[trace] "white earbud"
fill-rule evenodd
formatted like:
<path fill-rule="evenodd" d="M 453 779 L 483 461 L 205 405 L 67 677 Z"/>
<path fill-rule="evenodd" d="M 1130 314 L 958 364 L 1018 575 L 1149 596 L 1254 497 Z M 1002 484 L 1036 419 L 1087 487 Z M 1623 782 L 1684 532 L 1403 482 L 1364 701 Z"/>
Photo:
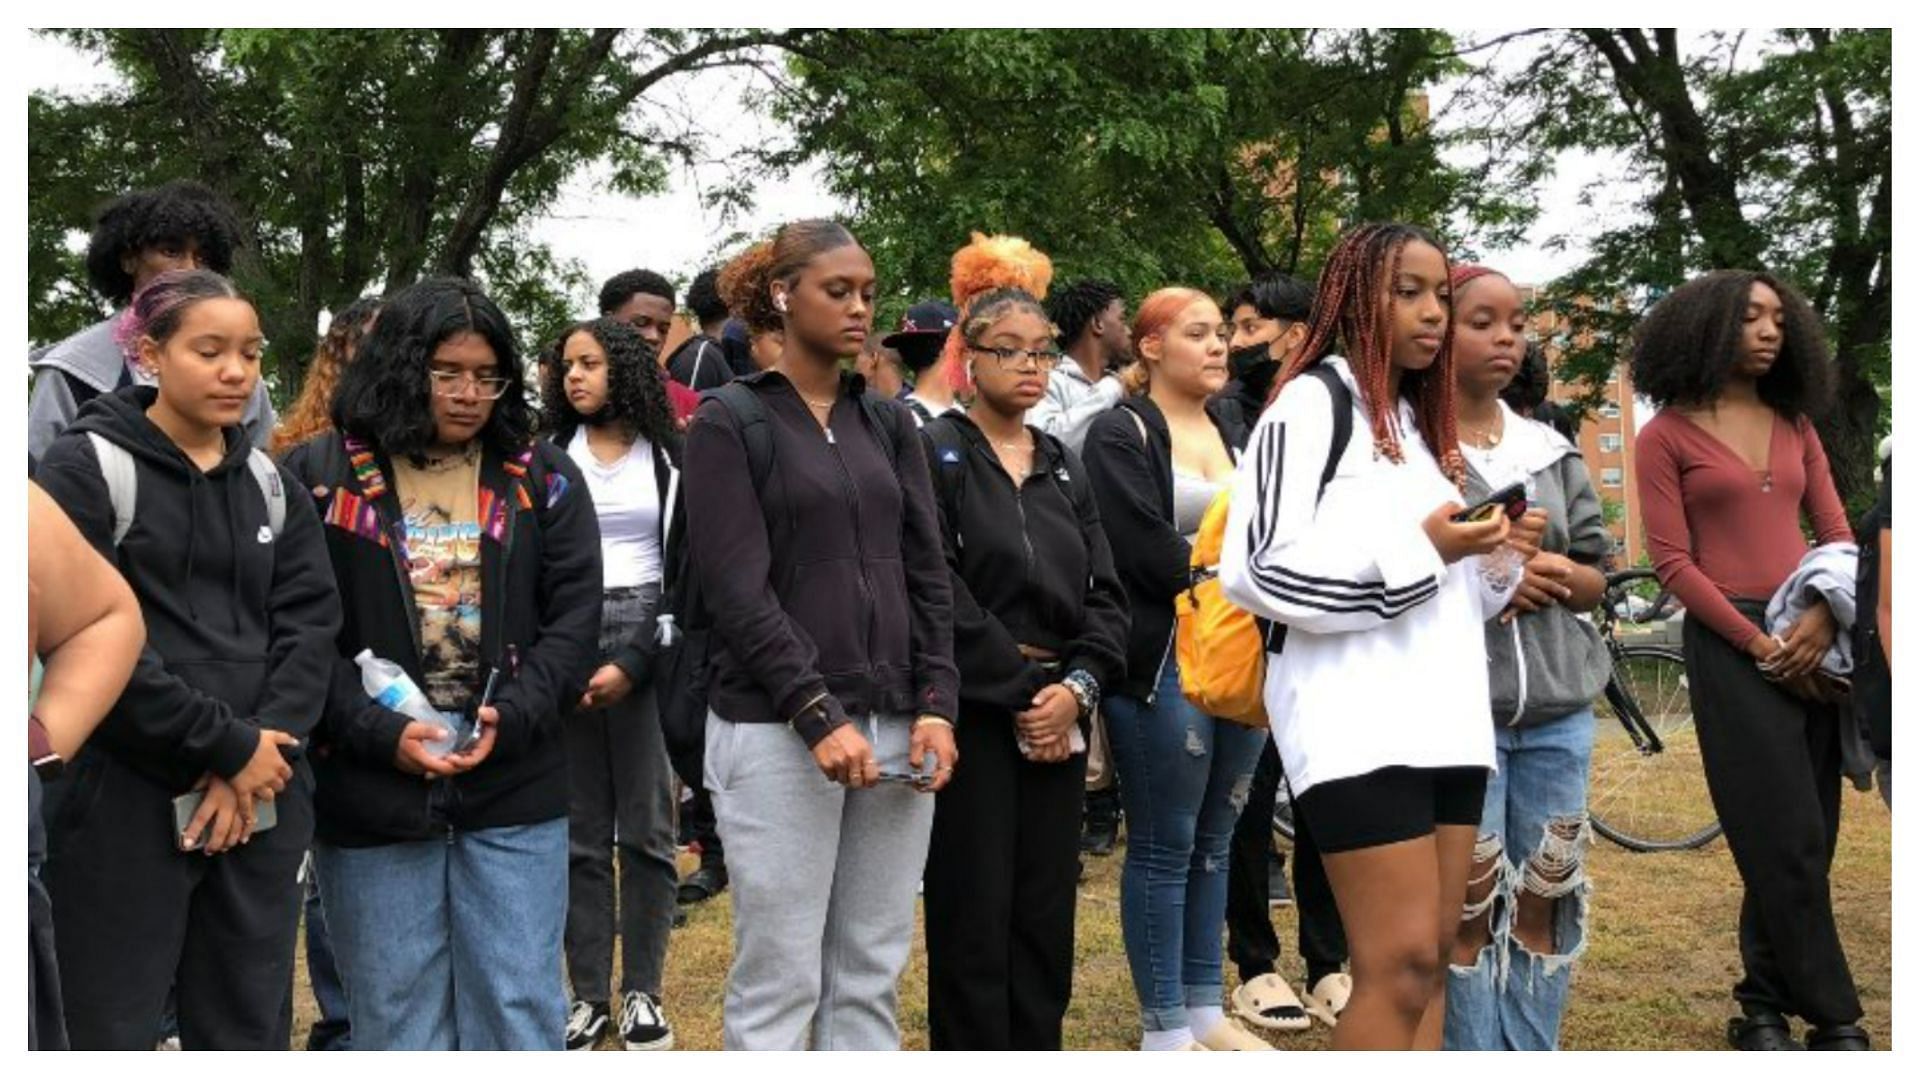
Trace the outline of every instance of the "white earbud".
<path fill-rule="evenodd" d="M 773 302 L 777 311 L 784 314 L 787 310 L 787 300 L 784 293 L 775 292 L 773 295 Z"/>

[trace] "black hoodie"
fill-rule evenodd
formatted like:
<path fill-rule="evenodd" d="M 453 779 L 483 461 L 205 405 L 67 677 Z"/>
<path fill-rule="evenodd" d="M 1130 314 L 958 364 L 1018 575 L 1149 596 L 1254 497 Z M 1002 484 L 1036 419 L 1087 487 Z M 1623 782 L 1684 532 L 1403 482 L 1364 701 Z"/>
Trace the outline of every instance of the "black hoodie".
<path fill-rule="evenodd" d="M 106 558 L 113 559 L 140 601 L 148 641 L 126 690 L 89 743 L 171 790 L 185 792 L 208 770 L 227 778 L 242 770 L 257 748 L 260 728 L 282 729 L 305 742 L 320 717 L 330 674 L 331 643 L 341 625 L 339 599 L 317 516 L 307 500 L 291 496 L 279 538 L 270 535 L 267 502 L 247 464 L 250 445 L 237 426 L 226 431 L 227 456 L 204 474 L 145 414 L 158 391 L 136 386 L 96 397 L 48 449 L 35 478 Z M 136 461 L 137 496 L 134 520 L 116 552 L 112 540 L 115 514 L 89 431 L 127 449 Z"/>
<path fill-rule="evenodd" d="M 1017 489 L 979 428 L 964 414 L 948 412 L 923 427 L 940 515 L 941 533 L 954 590 L 954 646 L 962 699 L 1016 712 L 1031 707 L 1033 695 L 1059 676 L 1046 674 L 1017 648 L 1022 643 L 1057 653 L 1065 670 L 1084 669 L 1103 687 L 1117 682 L 1125 667 L 1128 619 L 1126 604 L 1094 499 L 1078 459 L 1055 437 L 1033 430 L 1035 453 L 1030 475 Z"/>
<path fill-rule="evenodd" d="M 1125 587 L 1131 619 L 1126 674 L 1119 691 L 1144 701 L 1151 698 L 1174 635 L 1173 598 L 1188 586 L 1191 546 L 1174 527 L 1171 435 L 1162 411 L 1147 396 L 1131 396 L 1093 420 L 1083 454 L 1121 581 Z M 1226 445 L 1236 454 L 1246 445 L 1247 432 L 1224 414 L 1217 397 L 1205 406 Z"/>

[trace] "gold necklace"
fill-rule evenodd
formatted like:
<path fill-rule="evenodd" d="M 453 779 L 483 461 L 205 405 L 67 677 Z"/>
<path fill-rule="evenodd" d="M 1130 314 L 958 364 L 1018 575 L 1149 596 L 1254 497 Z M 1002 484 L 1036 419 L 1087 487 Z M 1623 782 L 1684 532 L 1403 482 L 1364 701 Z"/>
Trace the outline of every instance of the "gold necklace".
<path fill-rule="evenodd" d="M 1483 429 L 1468 425 L 1462 425 L 1463 432 L 1474 447 L 1480 449 L 1491 449 L 1496 447 L 1502 442 L 1504 426 L 1504 415 L 1497 415 L 1492 429 Z"/>
<path fill-rule="evenodd" d="M 835 399 L 829 399 L 825 401 L 817 401 L 801 395 L 803 402 L 814 408 L 827 409 L 831 409 L 835 403 Z"/>

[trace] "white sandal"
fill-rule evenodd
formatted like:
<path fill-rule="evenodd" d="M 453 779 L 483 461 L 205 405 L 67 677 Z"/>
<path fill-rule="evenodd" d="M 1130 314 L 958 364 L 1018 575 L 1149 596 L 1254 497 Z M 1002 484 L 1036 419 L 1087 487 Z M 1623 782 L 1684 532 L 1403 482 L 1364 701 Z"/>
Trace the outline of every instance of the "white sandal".
<path fill-rule="evenodd" d="M 1352 976 L 1345 972 L 1337 972 L 1325 976 L 1308 991 L 1303 999 L 1305 1010 L 1312 1016 L 1330 1027 L 1337 1026 L 1338 1018 L 1345 1008 L 1352 992 Z"/>
<path fill-rule="evenodd" d="M 1230 996 L 1233 1009 L 1238 1018 L 1257 1028 L 1281 1032 L 1295 1032 L 1310 1028 L 1312 1021 L 1308 1012 L 1290 985 L 1279 974 L 1270 972 L 1259 976 L 1237 987 Z"/>

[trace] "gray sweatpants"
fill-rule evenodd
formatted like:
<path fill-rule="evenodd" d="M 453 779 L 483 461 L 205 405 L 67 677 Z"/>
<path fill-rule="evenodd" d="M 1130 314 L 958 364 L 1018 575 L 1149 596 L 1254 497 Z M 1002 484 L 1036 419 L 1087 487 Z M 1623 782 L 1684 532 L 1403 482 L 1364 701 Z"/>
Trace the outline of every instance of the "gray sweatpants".
<path fill-rule="evenodd" d="M 935 798 L 895 782 L 853 792 L 823 776 L 801 737 L 783 723 L 732 723 L 710 713 L 706 729 L 705 784 L 711 792 L 731 880 L 734 957 L 725 995 L 722 1042 L 727 1050 L 871 1050 L 898 1049 L 897 984 L 910 953 L 917 888 L 926 859 Z M 912 718 L 900 715 L 856 722 L 874 745 L 881 772 L 906 772 Z"/>

